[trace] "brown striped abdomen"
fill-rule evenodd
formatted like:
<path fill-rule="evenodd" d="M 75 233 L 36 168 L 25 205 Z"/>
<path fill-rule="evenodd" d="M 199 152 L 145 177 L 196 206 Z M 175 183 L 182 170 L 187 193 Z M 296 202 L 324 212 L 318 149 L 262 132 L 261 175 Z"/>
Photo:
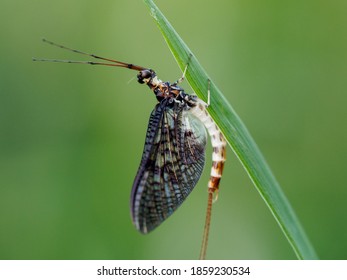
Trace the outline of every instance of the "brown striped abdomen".
<path fill-rule="evenodd" d="M 219 186 L 220 180 L 222 176 L 224 165 L 226 158 L 226 142 L 224 137 L 222 133 L 209 114 L 206 109 L 206 104 L 199 100 L 197 106 L 191 109 L 190 112 L 202 121 L 208 132 L 210 136 L 213 150 L 212 157 L 212 165 L 210 179 L 208 185 L 208 190 L 213 193 L 219 190 Z"/>

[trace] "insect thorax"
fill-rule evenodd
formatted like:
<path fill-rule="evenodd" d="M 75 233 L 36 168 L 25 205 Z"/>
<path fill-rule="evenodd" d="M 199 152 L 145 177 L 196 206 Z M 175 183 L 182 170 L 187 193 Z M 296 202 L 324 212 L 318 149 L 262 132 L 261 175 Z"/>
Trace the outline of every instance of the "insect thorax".
<path fill-rule="evenodd" d="M 190 95 L 184 92 L 184 89 L 178 86 L 177 83 L 170 84 L 169 82 L 164 82 L 158 78 L 155 72 L 151 69 L 146 69 L 139 72 L 137 76 L 139 83 L 143 84 L 147 84 L 149 88 L 153 91 L 158 101 L 160 102 L 164 100 L 168 100 L 168 103 L 177 103 L 183 106 L 187 106 L 186 110 L 187 109 L 191 108 L 196 106 L 197 102 L 197 97 L 193 95 Z"/>

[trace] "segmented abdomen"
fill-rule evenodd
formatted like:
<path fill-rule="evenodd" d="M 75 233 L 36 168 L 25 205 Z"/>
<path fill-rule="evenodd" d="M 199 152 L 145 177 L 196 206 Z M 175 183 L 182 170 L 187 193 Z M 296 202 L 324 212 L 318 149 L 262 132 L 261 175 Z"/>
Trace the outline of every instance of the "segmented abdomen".
<path fill-rule="evenodd" d="M 189 110 L 194 115 L 203 123 L 207 130 L 210 136 L 213 150 L 212 157 L 212 165 L 210 179 L 208 184 L 209 192 L 213 192 L 218 191 L 220 180 L 222 176 L 224 165 L 226 158 L 226 142 L 224 137 L 222 133 L 211 117 L 206 109 L 206 104 L 202 101 L 198 99 L 197 105 Z"/>

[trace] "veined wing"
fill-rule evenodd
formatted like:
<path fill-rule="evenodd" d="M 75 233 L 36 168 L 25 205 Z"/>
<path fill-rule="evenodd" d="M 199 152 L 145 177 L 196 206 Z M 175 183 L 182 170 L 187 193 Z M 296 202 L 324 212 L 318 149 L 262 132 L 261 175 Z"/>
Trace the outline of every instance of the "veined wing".
<path fill-rule="evenodd" d="M 203 124 L 192 115 L 181 104 L 174 102 L 170 104 L 168 99 L 159 103 L 152 112 L 150 117 L 143 154 L 140 166 L 132 188 L 131 201 L 132 220 L 138 230 L 143 233 L 148 233 L 159 225 L 177 209 L 190 193 L 195 186 L 201 175 L 204 166 L 205 158 L 205 150 L 207 135 Z"/>

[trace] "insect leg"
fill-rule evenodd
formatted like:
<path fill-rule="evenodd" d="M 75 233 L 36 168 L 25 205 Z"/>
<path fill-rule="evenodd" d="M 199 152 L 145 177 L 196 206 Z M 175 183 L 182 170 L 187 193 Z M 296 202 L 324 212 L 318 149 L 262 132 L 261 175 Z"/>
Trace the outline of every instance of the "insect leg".
<path fill-rule="evenodd" d="M 211 82 L 209 78 L 208 80 L 208 93 L 207 91 L 208 94 L 207 107 L 211 106 L 210 105 L 210 86 Z"/>
<path fill-rule="evenodd" d="M 189 64 L 190 61 L 192 56 L 194 55 L 190 54 L 188 60 L 187 64 L 186 65 L 182 75 L 174 84 L 175 85 L 180 83 L 184 81 L 183 80 L 185 79 L 186 72 L 188 68 Z"/>

